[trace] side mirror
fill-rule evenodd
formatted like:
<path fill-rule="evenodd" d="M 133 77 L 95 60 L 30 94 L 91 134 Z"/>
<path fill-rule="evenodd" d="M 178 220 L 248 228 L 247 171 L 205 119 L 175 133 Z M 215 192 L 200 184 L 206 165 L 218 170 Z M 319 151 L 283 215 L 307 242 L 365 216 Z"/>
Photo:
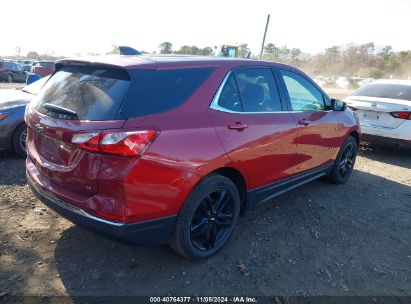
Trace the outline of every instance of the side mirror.
<path fill-rule="evenodd" d="M 344 102 L 340 100 L 336 99 L 331 99 L 331 109 L 335 111 L 343 111 L 347 108 L 347 104 Z"/>

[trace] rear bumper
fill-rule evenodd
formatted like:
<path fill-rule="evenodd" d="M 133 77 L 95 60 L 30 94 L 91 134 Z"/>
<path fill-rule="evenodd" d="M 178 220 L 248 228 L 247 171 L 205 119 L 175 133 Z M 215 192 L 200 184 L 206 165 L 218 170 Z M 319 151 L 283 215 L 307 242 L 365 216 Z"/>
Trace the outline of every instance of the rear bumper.
<path fill-rule="evenodd" d="M 396 145 L 406 147 L 411 147 L 411 140 L 406 140 L 398 139 L 387 137 L 379 136 L 375 135 L 363 134 L 362 140 L 369 142 L 383 143 L 389 145 Z"/>
<path fill-rule="evenodd" d="M 371 135 L 393 139 L 409 141 L 411 141 L 411 120 L 407 120 L 402 123 L 399 127 L 395 128 L 390 128 L 378 127 L 369 125 L 361 124 L 361 130 L 364 135 Z"/>
<path fill-rule="evenodd" d="M 173 231 L 176 219 L 175 215 L 157 219 L 135 223 L 119 223 L 105 220 L 89 214 L 83 210 L 57 198 L 45 191 L 31 179 L 28 173 L 26 173 L 28 184 L 33 192 L 44 204 L 75 224 L 102 235 L 113 239 L 123 241 L 137 245 L 158 245 L 167 243 L 170 239 Z"/>

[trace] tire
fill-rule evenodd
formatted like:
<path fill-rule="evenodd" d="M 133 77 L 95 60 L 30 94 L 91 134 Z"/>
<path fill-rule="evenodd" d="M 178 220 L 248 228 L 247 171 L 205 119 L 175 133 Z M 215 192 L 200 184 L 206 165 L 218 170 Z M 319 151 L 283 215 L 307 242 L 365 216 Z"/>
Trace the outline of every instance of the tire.
<path fill-rule="evenodd" d="M 169 244 L 176 252 L 189 259 L 195 260 L 208 258 L 217 253 L 228 241 L 238 221 L 240 212 L 240 198 L 238 189 L 230 179 L 219 175 L 213 174 L 204 179 L 196 186 L 187 199 L 180 211 L 177 219 L 172 238 Z"/>
<path fill-rule="evenodd" d="M 14 132 L 13 136 L 12 141 L 13 150 L 22 158 L 26 158 L 26 154 L 25 139 L 27 135 L 27 128 L 26 124 L 22 123 L 24 124 L 19 125 Z M 22 140 L 24 139 L 24 145 L 22 141 Z"/>
<path fill-rule="evenodd" d="M 10 83 L 14 82 L 13 76 L 10 74 L 8 74 L 7 77 L 7 82 Z"/>
<path fill-rule="evenodd" d="M 346 182 L 349 178 L 352 172 L 354 167 L 357 154 L 357 141 L 353 136 L 349 136 L 345 141 L 341 147 L 334 164 L 329 176 L 330 181 L 335 184 L 342 184 Z"/>

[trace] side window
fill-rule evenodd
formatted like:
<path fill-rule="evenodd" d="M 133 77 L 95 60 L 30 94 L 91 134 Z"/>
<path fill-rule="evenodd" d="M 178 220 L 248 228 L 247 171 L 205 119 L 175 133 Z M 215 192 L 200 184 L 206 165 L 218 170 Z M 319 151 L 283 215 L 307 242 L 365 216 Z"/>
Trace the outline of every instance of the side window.
<path fill-rule="evenodd" d="M 169 69 L 147 70 L 136 70 L 130 71 L 134 79 L 128 96 L 130 96 L 124 104 L 122 112 L 129 117 L 137 117 L 147 115 L 157 114 L 162 112 L 166 112 L 176 108 L 183 104 L 208 78 L 214 70 L 213 68 L 203 67 L 205 68 L 183 68 Z"/>
<path fill-rule="evenodd" d="M 239 97 L 238 89 L 232 72 L 229 77 L 225 83 L 220 94 L 217 104 L 221 107 L 229 110 L 237 112 L 241 112 L 243 111 L 240 98 Z"/>
<path fill-rule="evenodd" d="M 234 73 L 237 83 L 241 99 L 244 112 L 266 112 L 281 111 L 282 109 L 280 99 L 271 69 L 267 68 L 242 68 L 234 70 Z"/>
<path fill-rule="evenodd" d="M 320 111 L 325 109 L 323 95 L 315 86 L 302 76 L 292 72 L 283 70 L 280 70 L 283 79 L 290 98 L 292 109 L 294 111 Z"/>

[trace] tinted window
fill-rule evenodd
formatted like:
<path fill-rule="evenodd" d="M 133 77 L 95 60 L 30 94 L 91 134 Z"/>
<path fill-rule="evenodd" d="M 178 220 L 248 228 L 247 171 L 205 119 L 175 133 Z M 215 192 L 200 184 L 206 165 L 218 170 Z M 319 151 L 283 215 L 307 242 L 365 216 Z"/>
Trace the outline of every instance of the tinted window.
<path fill-rule="evenodd" d="M 190 69 L 147 70 L 140 70 L 130 71 L 133 76 L 133 84 L 127 102 L 122 110 L 122 115 L 129 117 L 134 117 L 159 113 L 167 111 L 176 108 L 189 98 L 200 85 L 206 80 L 213 70 L 210 68 L 192 68 Z"/>
<path fill-rule="evenodd" d="M 39 63 L 39 67 L 40 66 L 48 68 L 54 67 L 54 63 L 50 62 L 43 62 Z"/>
<path fill-rule="evenodd" d="M 322 93 L 309 81 L 300 75 L 295 73 L 283 70 L 279 70 L 282 76 L 287 90 L 290 98 L 292 109 L 294 111 L 311 111 L 324 110 L 324 101 Z"/>
<path fill-rule="evenodd" d="M 115 119 L 129 86 L 130 80 L 128 73 L 124 70 L 120 69 L 108 69 L 104 67 L 81 67 L 67 66 L 62 68 L 50 78 L 35 99 L 36 109 L 45 114 L 61 118 L 87 120 L 110 120 Z M 76 112 L 77 116 L 69 115 L 65 112 L 58 111 L 51 109 L 45 104 L 61 107 Z"/>
<path fill-rule="evenodd" d="M 234 71 L 235 76 L 240 94 L 241 99 L 244 112 L 264 112 L 281 111 L 281 104 L 280 100 L 271 69 L 265 68 L 241 68 Z"/>
<path fill-rule="evenodd" d="M 384 98 L 398 99 L 407 100 L 411 101 L 411 85 L 391 84 L 380 84 L 376 83 L 374 84 L 370 84 L 360 88 L 355 92 L 351 95 L 358 96 L 364 96 Z"/>
<path fill-rule="evenodd" d="M 234 74 L 232 73 L 231 72 L 229 77 L 225 83 L 220 93 L 220 95 L 217 103 L 220 107 L 233 111 L 237 112 L 241 112 L 243 111 L 235 79 L 234 78 Z"/>

